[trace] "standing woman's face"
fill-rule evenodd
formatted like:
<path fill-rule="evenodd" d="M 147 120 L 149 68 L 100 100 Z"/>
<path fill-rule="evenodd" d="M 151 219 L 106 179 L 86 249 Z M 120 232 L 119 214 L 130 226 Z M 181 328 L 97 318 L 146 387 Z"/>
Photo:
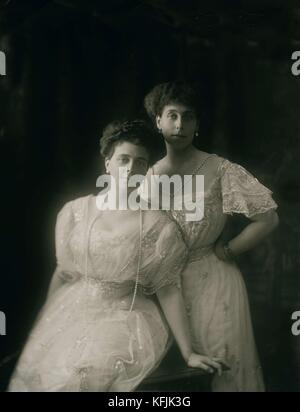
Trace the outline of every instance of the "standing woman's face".
<path fill-rule="evenodd" d="M 165 106 L 161 115 L 162 116 L 157 116 L 156 120 L 158 129 L 161 129 L 163 135 L 166 142 L 175 147 L 179 149 L 181 148 L 185 148 L 192 144 L 195 133 L 198 128 L 198 121 L 194 110 L 182 104 L 174 103 Z"/>

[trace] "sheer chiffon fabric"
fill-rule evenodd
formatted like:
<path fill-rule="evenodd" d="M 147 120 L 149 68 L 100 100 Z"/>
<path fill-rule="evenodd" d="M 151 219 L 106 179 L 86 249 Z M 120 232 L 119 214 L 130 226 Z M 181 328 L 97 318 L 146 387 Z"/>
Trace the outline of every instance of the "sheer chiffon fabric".
<path fill-rule="evenodd" d="M 105 218 L 105 212 L 98 212 L 97 217 L 89 211 L 89 203 L 95 200 L 91 195 L 66 204 L 58 215 L 56 231 L 57 274 L 63 278 L 64 283 L 49 299 L 42 310 L 29 337 L 9 385 L 9 391 L 132 391 L 157 365 L 165 354 L 170 338 L 170 333 L 162 313 L 152 298 L 154 293 L 166 285 L 175 285 L 180 288 L 181 281 L 180 274 L 187 259 L 187 249 L 175 224 L 162 212 L 144 212 L 147 222 L 142 235 L 142 248 L 138 290 L 133 309 L 130 313 L 136 279 L 139 244 L 139 233 L 132 233 L 127 236 L 116 236 L 109 233 L 97 232 L 92 223 L 95 219 Z"/>
<path fill-rule="evenodd" d="M 214 245 L 224 229 L 227 215 L 237 213 L 250 217 L 278 207 L 271 196 L 272 192 L 264 186 L 246 170 L 241 166 L 219 157 L 217 174 L 209 187 L 204 192 L 204 216 L 201 221 L 186 221 L 185 211 L 171 210 L 170 214 L 179 226 L 189 250 L 189 261 L 182 274 L 182 286 L 184 298 L 189 317 L 194 350 L 202 354 L 222 358 L 230 367 L 230 371 L 214 377 L 212 387 L 214 391 L 264 391 L 264 385 L 262 372 L 256 350 L 251 321 L 246 288 L 240 271 L 235 263 L 222 261 L 214 254 Z M 213 158 L 217 155 L 209 155 Z"/>

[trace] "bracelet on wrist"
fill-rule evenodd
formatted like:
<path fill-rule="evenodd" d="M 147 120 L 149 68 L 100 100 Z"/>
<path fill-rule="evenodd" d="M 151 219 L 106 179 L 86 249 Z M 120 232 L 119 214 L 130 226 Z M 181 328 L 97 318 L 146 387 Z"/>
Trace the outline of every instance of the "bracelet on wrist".
<path fill-rule="evenodd" d="M 235 258 L 235 256 L 232 250 L 229 246 L 228 244 L 224 244 L 223 246 L 223 250 L 225 255 L 228 260 L 234 260 Z"/>

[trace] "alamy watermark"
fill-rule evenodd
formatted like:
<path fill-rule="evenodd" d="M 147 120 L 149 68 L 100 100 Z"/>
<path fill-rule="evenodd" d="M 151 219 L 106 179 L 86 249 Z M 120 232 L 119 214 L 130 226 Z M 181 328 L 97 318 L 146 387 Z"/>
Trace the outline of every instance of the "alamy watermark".
<path fill-rule="evenodd" d="M 296 61 L 292 64 L 291 68 L 291 71 L 294 76 L 298 76 L 300 73 L 300 51 L 294 51 L 292 54 L 291 59 Z"/>
<path fill-rule="evenodd" d="M 2 51 L 0 51 L 0 75 L 6 75 L 6 56 L 4 52 Z"/>
<path fill-rule="evenodd" d="M 0 336 L 2 335 L 6 335 L 6 317 L 4 313 L 5 312 L 0 311 Z"/>
<path fill-rule="evenodd" d="M 295 321 L 292 325 L 291 330 L 293 335 L 295 336 L 299 336 L 300 334 L 300 311 L 296 311 L 292 313 L 291 319 Z"/>
<path fill-rule="evenodd" d="M 149 179 L 142 175 L 133 175 L 128 178 L 126 166 L 119 168 L 119 178 L 117 181 L 113 176 L 105 174 L 98 177 L 96 184 L 98 188 L 106 188 L 97 195 L 96 203 L 98 210 L 136 210 L 140 209 L 145 210 L 184 210 L 186 221 L 200 221 L 204 215 L 204 175 L 184 175 L 183 178 L 179 175 L 168 176 L 166 175 L 151 175 Z"/>

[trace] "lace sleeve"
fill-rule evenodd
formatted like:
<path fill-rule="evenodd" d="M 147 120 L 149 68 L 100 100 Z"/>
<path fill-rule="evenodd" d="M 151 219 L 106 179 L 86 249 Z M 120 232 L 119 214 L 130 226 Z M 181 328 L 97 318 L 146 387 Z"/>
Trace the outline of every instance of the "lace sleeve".
<path fill-rule="evenodd" d="M 142 283 L 144 294 L 154 294 L 161 288 L 168 285 L 174 285 L 180 288 L 181 286 L 181 280 L 180 276 L 187 260 L 187 248 L 177 227 L 176 223 L 172 222 L 168 218 L 168 222 L 164 224 L 156 241 L 154 242 L 150 239 L 145 239 L 144 247 L 148 249 L 146 254 L 146 258 L 143 263 L 142 274 Z M 149 242 L 153 242 L 150 246 Z"/>
<path fill-rule="evenodd" d="M 272 209 L 276 209 L 277 205 L 272 198 L 272 192 L 262 184 L 250 173 L 246 169 L 239 165 L 226 160 L 222 163 L 221 170 L 221 184 L 223 204 L 223 212 L 227 214 L 240 213 L 249 218 L 257 214 L 264 213 Z"/>
<path fill-rule="evenodd" d="M 69 241 L 71 232 L 75 222 L 73 210 L 72 205 L 72 201 L 65 204 L 58 214 L 56 222 L 55 235 L 56 257 L 57 262 L 57 266 L 60 268 L 60 272 L 69 268 L 72 261 L 71 251 L 69 245 Z"/>

